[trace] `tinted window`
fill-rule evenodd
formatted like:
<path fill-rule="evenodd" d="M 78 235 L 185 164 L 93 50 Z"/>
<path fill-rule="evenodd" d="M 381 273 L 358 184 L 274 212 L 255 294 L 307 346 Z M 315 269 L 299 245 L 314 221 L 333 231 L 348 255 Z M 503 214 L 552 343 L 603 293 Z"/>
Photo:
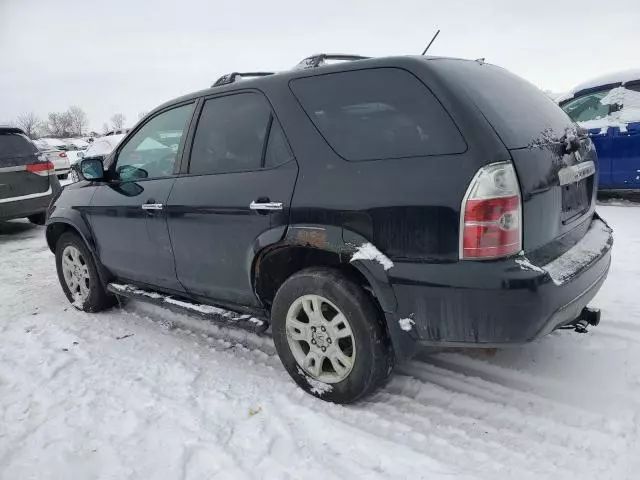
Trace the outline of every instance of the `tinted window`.
<path fill-rule="evenodd" d="M 23 165 L 35 161 L 34 155 L 38 152 L 34 144 L 24 135 L 16 133 L 0 133 L 0 168 L 5 167 Z"/>
<path fill-rule="evenodd" d="M 3 157 L 17 155 L 29 155 L 37 152 L 37 150 L 33 143 L 23 134 L 15 133 L 2 133 L 0 136 L 0 157 Z"/>
<path fill-rule="evenodd" d="M 435 71 L 441 75 L 447 84 L 465 94 L 477 106 L 493 127 L 508 148 L 520 148 L 530 146 L 534 142 L 552 135 L 558 138 L 565 134 L 566 130 L 575 128 L 573 123 L 560 107 L 543 92 L 525 80 L 499 67 L 475 61 L 440 59 L 427 60 Z"/>
<path fill-rule="evenodd" d="M 610 104 L 602 105 L 601 100 L 611 91 L 608 89 L 603 91 L 593 92 L 573 99 L 563 104 L 562 109 L 569 115 L 571 119 L 577 122 L 582 122 L 604 118 L 610 114 Z"/>
<path fill-rule="evenodd" d="M 146 178 L 154 178 L 172 175 L 181 140 L 193 111 L 193 104 L 188 104 L 164 112 L 154 117 L 142 126 L 126 143 L 119 152 L 116 165 L 116 170 L 121 180 L 134 180 Z"/>
<path fill-rule="evenodd" d="M 198 174 L 207 174 L 260 169 L 265 139 L 271 113 L 270 107 L 267 101 L 262 95 L 254 93 L 243 93 L 207 100 L 203 107 L 194 138 L 189 169 L 189 173 Z"/>
<path fill-rule="evenodd" d="M 291 82 L 291 88 L 309 117 L 326 140 L 339 155 L 348 160 L 363 160 L 457 153 L 464 151 L 466 146 L 459 132 L 446 112 L 430 91 L 413 75 L 403 70 L 392 68 L 382 68 L 338 73 L 298 79 Z"/>
<path fill-rule="evenodd" d="M 283 131 L 278 121 L 274 118 L 271 126 L 265 157 L 265 167 L 272 167 L 285 162 L 292 157 Z"/>

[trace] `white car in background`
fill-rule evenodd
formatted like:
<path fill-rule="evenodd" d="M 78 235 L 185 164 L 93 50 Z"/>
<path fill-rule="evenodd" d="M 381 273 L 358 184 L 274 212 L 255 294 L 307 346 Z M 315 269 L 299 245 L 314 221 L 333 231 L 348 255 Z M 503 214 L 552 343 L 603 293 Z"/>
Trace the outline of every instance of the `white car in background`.
<path fill-rule="evenodd" d="M 62 140 L 54 138 L 41 138 L 33 141 L 37 147 L 44 155 L 47 160 L 53 163 L 56 174 L 59 178 L 67 178 L 71 167 L 69 155 L 69 146 Z M 71 156 L 75 157 L 75 153 Z"/>
<path fill-rule="evenodd" d="M 81 153 L 81 159 L 92 158 L 99 158 L 102 160 L 113 151 L 125 136 L 125 134 L 116 134 L 114 135 L 106 136 L 97 138 L 90 144 L 88 148 Z M 72 165 L 71 174 L 71 180 L 76 183 L 81 178 L 76 163 Z"/>
<path fill-rule="evenodd" d="M 90 143 L 83 139 L 79 138 L 67 138 L 62 140 L 73 150 L 85 150 L 89 147 Z"/>

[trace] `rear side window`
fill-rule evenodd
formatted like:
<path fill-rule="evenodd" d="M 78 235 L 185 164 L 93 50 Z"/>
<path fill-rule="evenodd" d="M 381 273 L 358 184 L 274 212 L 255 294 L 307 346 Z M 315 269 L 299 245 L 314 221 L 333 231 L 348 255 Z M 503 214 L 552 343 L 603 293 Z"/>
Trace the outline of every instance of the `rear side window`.
<path fill-rule="evenodd" d="M 273 118 L 270 130 L 265 156 L 264 166 L 267 168 L 274 167 L 291 159 L 292 155 L 290 151 L 281 126 L 277 120 Z"/>
<path fill-rule="evenodd" d="M 290 84 L 292 91 L 315 126 L 335 152 L 345 159 L 354 161 L 451 154 L 462 152 L 467 148 L 463 138 L 446 111 L 428 88 L 409 72 L 395 68 L 378 68 L 329 74 L 293 80 Z"/>
<path fill-rule="evenodd" d="M 477 106 L 508 148 L 524 148 L 550 136 L 559 138 L 565 134 L 567 130 L 575 130 L 575 125 L 561 108 L 543 92 L 527 81 L 499 67 L 480 62 L 450 59 L 431 59 L 426 60 L 451 88 L 465 94 Z"/>
<path fill-rule="evenodd" d="M 0 167 L 15 166 L 25 164 L 33 160 L 33 155 L 38 153 L 38 151 L 34 144 L 23 134 L 15 133 L 0 133 Z"/>
<path fill-rule="evenodd" d="M 262 95 L 255 93 L 242 93 L 206 100 L 195 132 L 188 173 L 197 174 L 210 174 L 261 169 L 264 146 L 271 115 L 270 105 Z"/>

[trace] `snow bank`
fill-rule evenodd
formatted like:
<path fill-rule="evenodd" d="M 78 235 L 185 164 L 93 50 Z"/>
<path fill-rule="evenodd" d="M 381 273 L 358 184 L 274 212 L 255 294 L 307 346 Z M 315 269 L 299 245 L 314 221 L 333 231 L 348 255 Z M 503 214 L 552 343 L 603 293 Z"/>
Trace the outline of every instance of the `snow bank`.
<path fill-rule="evenodd" d="M 394 265 L 392 261 L 372 244 L 370 243 L 365 243 L 358 248 L 356 252 L 352 256 L 350 262 L 353 262 L 357 260 L 370 260 L 375 261 L 381 264 L 385 271 L 391 269 Z"/>

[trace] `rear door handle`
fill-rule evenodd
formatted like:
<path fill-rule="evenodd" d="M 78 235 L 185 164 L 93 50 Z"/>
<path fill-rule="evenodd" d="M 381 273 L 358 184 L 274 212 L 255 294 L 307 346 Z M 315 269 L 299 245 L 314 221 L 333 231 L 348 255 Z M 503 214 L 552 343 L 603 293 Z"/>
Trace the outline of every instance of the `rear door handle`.
<path fill-rule="evenodd" d="M 147 211 L 152 210 L 163 210 L 163 204 L 159 203 L 148 203 L 141 205 L 142 209 Z"/>
<path fill-rule="evenodd" d="M 284 205 L 280 202 L 260 202 L 252 201 L 249 207 L 252 210 L 258 210 L 256 211 L 265 210 L 282 210 Z"/>

